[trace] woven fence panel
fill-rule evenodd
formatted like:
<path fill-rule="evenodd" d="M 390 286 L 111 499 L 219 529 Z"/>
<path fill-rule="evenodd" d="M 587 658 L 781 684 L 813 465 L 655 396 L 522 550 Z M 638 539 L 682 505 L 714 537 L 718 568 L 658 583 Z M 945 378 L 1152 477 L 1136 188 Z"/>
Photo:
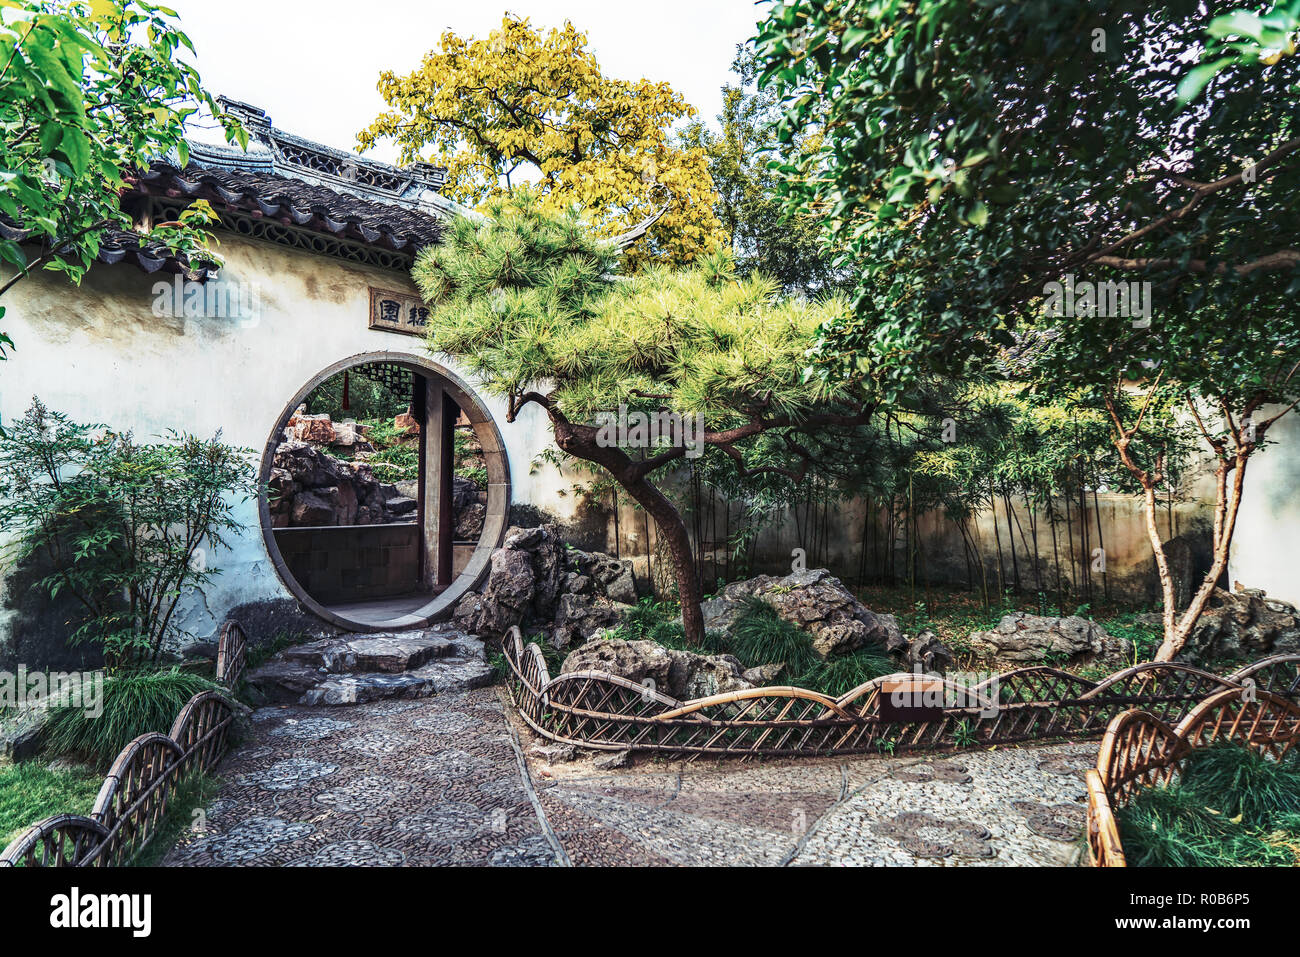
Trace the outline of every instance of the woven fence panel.
<path fill-rule="evenodd" d="M 683 702 L 618 676 L 592 671 L 549 676 L 540 650 L 513 627 L 504 644 L 511 696 L 522 717 L 536 732 L 553 740 L 604 750 L 637 750 L 675 755 L 756 756 L 778 757 L 944 749 L 1101 735 L 1114 717 L 1139 705 L 1158 720 L 1177 721 L 1192 706 L 1215 692 L 1243 687 L 1236 680 L 1177 663 L 1147 663 L 1126 668 L 1097 683 L 1048 667 L 1022 668 L 966 688 L 949 681 L 938 682 L 945 704 L 920 716 L 887 719 L 882 710 L 882 690 L 887 684 L 917 678 L 906 674 L 872 680 L 836 700 L 799 687 L 764 687 Z M 1270 658 L 1253 666 L 1255 675 L 1284 676 L 1300 666 L 1300 655 Z"/>
<path fill-rule="evenodd" d="M 153 838 L 163 821 L 176 786 L 190 773 L 210 771 L 225 754 L 237 708 L 228 697 L 212 690 L 195 694 L 180 710 L 168 734 L 153 732 L 138 736 L 119 753 L 103 782 L 90 816 L 67 814 L 50 816 L 29 828 L 0 853 L 0 867 L 27 866 L 57 867 L 76 866 L 111 866 L 127 862 Z M 230 688 L 237 684 L 245 666 L 247 639 L 241 627 L 229 620 L 220 631 L 217 678 Z"/>

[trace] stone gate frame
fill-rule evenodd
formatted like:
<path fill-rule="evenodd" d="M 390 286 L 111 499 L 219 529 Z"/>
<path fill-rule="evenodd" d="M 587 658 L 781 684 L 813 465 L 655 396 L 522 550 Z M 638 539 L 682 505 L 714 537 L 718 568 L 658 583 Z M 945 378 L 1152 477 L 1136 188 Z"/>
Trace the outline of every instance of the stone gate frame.
<path fill-rule="evenodd" d="M 426 357 L 404 352 L 378 351 L 356 354 L 331 364 L 304 384 L 281 411 L 263 449 L 259 472 L 258 512 L 263 540 L 269 559 L 285 588 L 301 605 L 326 622 L 351 632 L 417 627 L 448 618 L 463 595 L 478 586 L 487 574 L 492 552 L 500 545 L 508 525 L 511 497 L 509 461 L 502 436 L 490 411 L 470 386 L 451 369 Z M 425 436 L 449 433 L 444 397 L 452 400 L 465 414 L 482 449 L 488 477 L 488 499 L 483 529 L 471 558 L 458 576 L 438 584 L 446 586 L 415 611 L 379 624 L 357 622 L 340 616 L 306 592 L 294 577 L 281 554 L 272 527 L 267 490 L 276 449 L 283 440 L 283 431 L 290 417 L 316 387 L 340 372 L 371 363 L 384 363 L 402 366 L 426 381 L 422 440 L 424 500 L 439 503 L 443 479 L 451 473 L 451 461 L 443 463 L 443 452 L 451 453 L 450 442 L 434 442 L 427 452 L 423 451 Z M 445 508 L 431 508 L 424 511 L 425 554 L 433 557 L 434 579 L 447 570 L 435 564 L 440 538 L 450 534 Z"/>

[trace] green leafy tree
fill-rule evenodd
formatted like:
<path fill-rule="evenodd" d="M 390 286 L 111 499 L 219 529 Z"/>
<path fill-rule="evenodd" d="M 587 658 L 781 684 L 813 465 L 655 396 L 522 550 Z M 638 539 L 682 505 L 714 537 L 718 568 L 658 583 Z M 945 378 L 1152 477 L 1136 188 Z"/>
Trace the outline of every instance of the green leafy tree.
<path fill-rule="evenodd" d="M 718 117 L 718 132 L 702 122 L 691 123 L 682 135 L 684 145 L 705 155 L 717 196 L 715 211 L 729 237 L 738 274 L 760 273 L 777 281 L 787 293 L 817 294 L 839 288 L 845 281 L 844 269 L 836 267 L 833 254 L 823 248 L 820 222 L 804 211 L 790 211 L 778 194 L 779 177 L 773 166 L 788 155 L 800 156 L 812 148 L 820 134 L 803 132 L 786 145 L 779 140 L 777 129 L 781 114 L 776 96 L 755 86 L 757 67 L 753 50 L 741 45 L 732 66 L 738 82 L 722 87 L 723 108 Z"/>
<path fill-rule="evenodd" d="M 183 164 L 188 160 L 184 124 L 203 105 L 221 120 L 229 140 L 247 144 L 244 130 L 221 114 L 211 96 L 203 90 L 198 73 L 180 57 L 194 48 L 171 10 L 136 0 L 16 0 L 0 5 L 0 223 L 0 259 L 16 271 L 0 284 L 0 296 L 37 268 L 59 271 L 78 283 L 96 256 L 105 226 L 133 227 L 130 217 L 119 206 L 129 173 L 174 150 Z M 217 260 L 208 250 L 210 237 L 203 227 L 213 218 L 206 203 L 198 203 L 176 222 L 156 224 L 150 237 L 193 259 Z M 0 332 L 0 359 L 13 341 Z"/>
<path fill-rule="evenodd" d="M 41 583 L 53 597 L 70 593 L 84 611 L 72 640 L 99 643 L 111 671 L 157 664 L 169 641 L 180 636 L 173 615 L 184 590 L 208 584 L 221 572 L 212 560 L 242 526 L 235 514 L 239 503 L 256 493 L 248 451 L 224 445 L 218 436 L 205 440 L 186 434 L 170 434 L 168 442 L 137 444 L 131 435 L 76 423 L 37 401 L 0 436 L 0 529 L 12 535 L 10 560 L 40 559 L 53 570 Z"/>
<path fill-rule="evenodd" d="M 519 207 L 496 203 L 487 222 L 455 221 L 444 243 L 421 252 L 412 274 L 434 312 L 430 322 L 430 349 L 456 357 L 490 391 L 507 399 L 509 422 L 530 404 L 546 412 L 560 451 L 605 470 L 656 522 L 673 562 L 687 639 L 702 642 L 701 585 L 687 529 L 678 509 L 657 485 L 690 455 L 715 448 L 749 472 L 779 472 L 799 481 L 809 465 L 800 433 L 866 424 L 874 410 L 861 384 L 847 381 L 804 381 L 802 360 L 819 325 L 845 308 L 838 299 L 816 303 L 780 298 L 775 282 L 759 276 L 737 277 L 728 256 L 714 253 L 689 269 L 645 268 L 630 277 L 618 278 L 616 249 L 593 237 L 575 213 L 550 217 L 533 205 Z M 777 461 L 747 462 L 745 450 L 764 434 L 781 436 L 783 452 Z M 660 423 L 663 442 L 637 430 L 632 414 L 645 414 Z M 622 432 L 609 420 L 624 409 L 630 428 Z"/>
<path fill-rule="evenodd" d="M 797 208 L 820 211 L 863 269 L 852 314 L 824 326 L 817 363 L 828 377 L 870 375 L 890 395 L 923 374 L 965 375 L 1007 347 L 1027 347 L 1022 372 L 1044 390 L 1082 395 L 1110 421 L 1112 443 L 1146 500 L 1146 522 L 1164 593 L 1164 641 L 1156 657 L 1167 661 L 1179 652 L 1225 570 L 1248 461 L 1299 394 L 1300 316 L 1293 303 L 1300 286 L 1296 89 L 1300 58 L 1248 52 L 1202 70 L 1205 46 L 1253 29 L 1227 4 L 1182 0 L 1161 4 L 1067 0 L 1049 4 L 969 4 L 963 0 L 792 2 L 777 3 L 758 40 L 767 82 L 784 98 L 786 138 L 810 115 L 825 125 L 820 153 L 786 169 L 785 194 Z M 1218 492 L 1211 567 L 1185 611 L 1175 608 L 1173 584 L 1154 517 L 1158 491 L 1169 486 L 1168 452 L 1157 446 L 1139 454 L 1135 437 L 1169 395 L 1177 396 L 1214 459 Z M 1060 314 L 1053 283 L 1091 283 L 1092 299 Z"/>

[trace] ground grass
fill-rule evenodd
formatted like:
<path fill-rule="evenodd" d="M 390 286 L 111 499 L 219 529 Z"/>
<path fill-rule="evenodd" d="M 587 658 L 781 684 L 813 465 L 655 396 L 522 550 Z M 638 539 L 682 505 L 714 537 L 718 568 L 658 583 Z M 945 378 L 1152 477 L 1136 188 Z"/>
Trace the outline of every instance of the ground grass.
<path fill-rule="evenodd" d="M 1144 606 L 1112 601 L 1060 606 L 1043 595 L 1015 595 L 1009 592 L 985 606 L 980 595 L 975 592 L 931 590 L 928 604 L 921 592 L 898 586 L 869 586 L 856 590 L 856 595 L 870 610 L 894 615 L 905 634 L 912 637 L 929 628 L 954 653 L 956 670 L 978 670 L 986 665 L 970 646 L 969 637 L 972 632 L 992 630 L 1005 615 L 1019 611 L 1037 615 L 1060 617 L 1078 615 L 1091 618 L 1113 635 L 1131 641 L 1134 651 L 1129 664 L 1151 660 L 1161 641 L 1160 630 L 1137 620 L 1151 609 Z M 1070 668 L 1082 677 L 1095 679 L 1113 673 L 1115 666 L 1109 663 Z"/>
<path fill-rule="evenodd" d="M 89 814 L 103 780 L 102 774 L 88 768 L 50 770 L 44 760 L 31 760 L 0 766 L 0 850 L 29 827 L 52 814 L 67 813 Z"/>
<path fill-rule="evenodd" d="M 1227 742 L 1198 751 L 1186 760 L 1179 781 L 1166 786 L 1145 789 L 1116 815 L 1128 864 L 1135 866 L 1209 867 L 1218 866 L 1300 866 L 1300 761 L 1291 755 L 1281 761 L 1270 760 L 1253 751 Z"/>

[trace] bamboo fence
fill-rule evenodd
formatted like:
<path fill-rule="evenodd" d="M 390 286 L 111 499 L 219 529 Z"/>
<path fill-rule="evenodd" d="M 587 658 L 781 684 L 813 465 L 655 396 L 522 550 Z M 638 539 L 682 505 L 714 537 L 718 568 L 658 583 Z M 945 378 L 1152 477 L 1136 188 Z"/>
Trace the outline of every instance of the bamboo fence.
<path fill-rule="evenodd" d="M 237 706 L 226 695 L 211 690 L 195 694 L 181 709 L 168 734 L 153 732 L 140 735 L 125 746 L 110 768 L 89 816 L 65 813 L 48 817 L 29 828 L 0 852 L 0 867 L 27 867 L 114 866 L 130 861 L 154 836 L 165 817 L 169 801 L 178 784 L 192 773 L 209 771 L 225 753 Z M 217 680 L 233 690 L 244 670 L 247 639 L 241 627 L 232 620 L 222 626 L 218 645 Z"/>
<path fill-rule="evenodd" d="M 586 671 L 550 676 L 538 645 L 525 642 L 516 626 L 503 641 L 511 697 L 525 723 L 549 740 L 602 750 L 633 750 L 688 757 L 703 756 L 781 757 L 947 749 L 1101 735 L 1115 715 L 1138 706 L 1160 720 L 1178 720 L 1190 706 L 1217 692 L 1249 688 L 1294 700 L 1300 693 L 1300 655 L 1281 655 L 1264 659 L 1225 677 L 1177 663 L 1145 663 L 1124 669 L 1096 683 L 1048 666 L 1018 669 L 970 686 L 905 673 L 874 679 L 836 699 L 798 687 L 763 687 L 681 702 L 648 686 L 604 672 Z"/>
<path fill-rule="evenodd" d="M 1091 864 L 1102 867 L 1123 867 L 1126 861 L 1115 813 L 1145 788 L 1167 784 L 1178 775 L 1186 758 L 1197 748 L 1228 740 L 1279 760 L 1300 742 L 1300 709 L 1294 696 L 1250 688 L 1224 689 L 1204 699 L 1174 726 L 1143 710 L 1129 709 L 1112 719 L 1101 742 L 1096 768 L 1087 770 L 1087 838 Z"/>

